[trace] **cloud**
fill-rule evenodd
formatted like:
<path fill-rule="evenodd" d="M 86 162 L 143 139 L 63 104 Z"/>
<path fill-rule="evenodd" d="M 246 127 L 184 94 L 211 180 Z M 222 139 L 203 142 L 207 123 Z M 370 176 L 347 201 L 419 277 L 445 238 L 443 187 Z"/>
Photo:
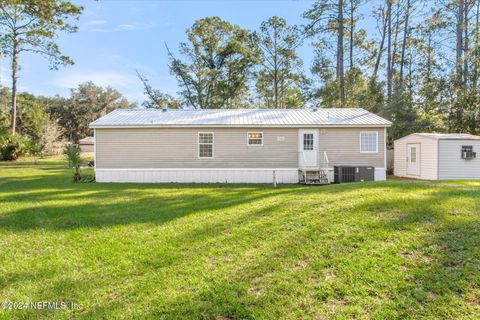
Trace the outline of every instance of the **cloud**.
<path fill-rule="evenodd" d="M 109 86 L 113 87 L 126 88 L 136 85 L 138 81 L 135 75 L 131 75 L 126 73 L 115 71 L 99 71 L 87 72 L 84 71 L 80 72 L 70 72 L 55 78 L 49 84 L 64 88 L 75 88 L 80 84 L 89 81 L 91 81 L 97 85 L 104 87 Z"/>
<path fill-rule="evenodd" d="M 0 84 L 6 86 L 10 86 L 11 84 L 11 76 L 8 68 L 1 68 L 0 71 Z"/>
<path fill-rule="evenodd" d="M 132 24 L 121 24 L 116 27 L 119 31 L 129 31 L 137 29 L 138 28 L 134 25 Z"/>
<path fill-rule="evenodd" d="M 124 32 L 149 29 L 154 27 L 157 25 L 154 23 L 123 23 L 117 25 L 113 27 L 95 27 L 95 26 L 88 31 L 97 32 L 107 33 L 116 32 Z"/>
<path fill-rule="evenodd" d="M 140 102 L 144 100 L 143 89 L 135 73 L 128 73 L 110 70 L 106 70 L 104 71 L 90 71 L 92 72 L 84 71 L 74 72 L 70 71 L 67 73 L 59 76 L 50 81 L 49 84 L 58 87 L 65 89 L 72 89 L 78 87 L 79 84 L 89 81 L 93 82 L 96 85 L 103 87 L 111 87 L 119 91 L 127 98 L 131 101 Z"/>
<path fill-rule="evenodd" d="M 120 66 L 125 69 L 132 71 L 136 74 L 136 70 L 143 74 L 145 74 L 151 77 L 158 77 L 158 74 L 151 67 L 144 64 L 139 63 L 138 60 L 134 60 L 118 54 L 112 54 L 110 55 L 102 56 L 102 59 L 111 63 L 117 66 Z"/>
<path fill-rule="evenodd" d="M 102 25 L 107 24 L 108 21 L 106 20 L 90 20 L 85 23 L 86 27 L 87 26 Z"/>

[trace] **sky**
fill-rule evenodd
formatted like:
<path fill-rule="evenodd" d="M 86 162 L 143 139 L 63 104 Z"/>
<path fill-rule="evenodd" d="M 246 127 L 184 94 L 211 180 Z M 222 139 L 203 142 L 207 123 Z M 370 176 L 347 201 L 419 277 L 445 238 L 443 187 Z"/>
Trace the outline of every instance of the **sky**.
<path fill-rule="evenodd" d="M 37 55 L 25 54 L 20 55 L 20 68 L 18 86 L 20 91 L 27 91 L 37 95 L 68 95 L 71 88 L 75 88 L 79 84 L 90 80 L 101 86 L 110 86 L 118 90 L 130 100 L 140 102 L 144 100 L 143 89 L 136 75 L 136 70 L 146 75 L 154 87 L 170 94 L 175 94 L 178 89 L 176 80 L 169 72 L 165 43 L 172 49 L 178 48 L 179 42 L 186 41 L 185 30 L 191 26 L 195 20 L 209 16 L 216 16 L 250 30 L 257 29 L 261 22 L 274 15 L 285 18 L 289 24 L 303 24 L 302 13 L 310 7 L 311 1 L 296 0 L 270 1 L 265 0 L 209 1 L 153 1 L 103 0 L 99 1 L 72 1 L 84 7 L 84 11 L 77 24 L 79 28 L 78 32 L 73 34 L 59 34 L 58 43 L 63 53 L 71 57 L 75 62 L 74 66 L 60 67 L 57 71 L 49 69 L 48 61 Z M 9 85 L 9 60 L 3 59 L 0 66 L 0 81 L 5 85 Z M 306 66 L 310 65 L 313 57 L 312 49 L 306 45 L 299 49 L 299 54 L 305 61 Z"/>

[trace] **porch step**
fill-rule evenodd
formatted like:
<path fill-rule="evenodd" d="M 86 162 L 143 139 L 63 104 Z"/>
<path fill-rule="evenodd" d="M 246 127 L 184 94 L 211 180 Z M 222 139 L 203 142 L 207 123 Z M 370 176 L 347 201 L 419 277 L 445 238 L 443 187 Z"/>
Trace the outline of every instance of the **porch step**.
<path fill-rule="evenodd" d="M 321 169 L 299 169 L 299 180 L 301 184 L 312 185 L 323 185 L 331 183 L 329 182 L 326 170 L 319 168 Z"/>

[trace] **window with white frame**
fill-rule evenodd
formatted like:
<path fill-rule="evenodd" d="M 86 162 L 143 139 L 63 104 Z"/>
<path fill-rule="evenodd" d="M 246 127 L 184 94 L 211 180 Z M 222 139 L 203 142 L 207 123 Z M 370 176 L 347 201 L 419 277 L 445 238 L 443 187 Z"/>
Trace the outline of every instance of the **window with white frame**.
<path fill-rule="evenodd" d="M 417 161 L 417 148 L 415 147 L 411 147 L 411 151 L 410 160 L 411 163 L 416 163 Z"/>
<path fill-rule="evenodd" d="M 199 158 L 213 158 L 213 149 L 214 135 L 215 134 L 211 133 L 200 132 L 199 134 L 198 132 L 198 154 Z"/>
<path fill-rule="evenodd" d="M 361 132 L 360 135 L 360 152 L 363 153 L 377 153 L 378 151 L 378 132 Z"/>
<path fill-rule="evenodd" d="M 263 133 L 261 132 L 248 132 L 247 135 L 247 142 L 249 146 L 262 146 L 263 144 Z"/>
<path fill-rule="evenodd" d="M 303 136 L 303 150 L 306 151 L 310 150 L 314 150 L 314 134 L 312 133 L 304 133 Z"/>

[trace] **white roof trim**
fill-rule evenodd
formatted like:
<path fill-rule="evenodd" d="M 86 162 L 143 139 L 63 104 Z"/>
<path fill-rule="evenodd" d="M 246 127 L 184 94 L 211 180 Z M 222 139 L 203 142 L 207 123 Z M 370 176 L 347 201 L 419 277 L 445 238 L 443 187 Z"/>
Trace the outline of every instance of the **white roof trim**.
<path fill-rule="evenodd" d="M 477 136 L 469 134 L 458 134 L 454 133 L 450 134 L 446 134 L 426 133 L 413 133 L 411 134 L 406 136 L 398 139 L 394 141 L 400 141 L 413 136 L 417 137 L 422 138 L 437 140 L 480 140 L 480 136 Z"/>
<path fill-rule="evenodd" d="M 386 127 L 390 127 L 390 125 L 315 125 L 310 125 L 132 125 L 128 126 L 122 125 L 106 125 L 98 126 L 90 125 L 90 128 L 96 128 L 94 129 L 103 128 L 108 128 L 112 129 L 117 128 L 326 128 L 357 127 L 371 128 L 374 127 L 382 128 Z"/>

